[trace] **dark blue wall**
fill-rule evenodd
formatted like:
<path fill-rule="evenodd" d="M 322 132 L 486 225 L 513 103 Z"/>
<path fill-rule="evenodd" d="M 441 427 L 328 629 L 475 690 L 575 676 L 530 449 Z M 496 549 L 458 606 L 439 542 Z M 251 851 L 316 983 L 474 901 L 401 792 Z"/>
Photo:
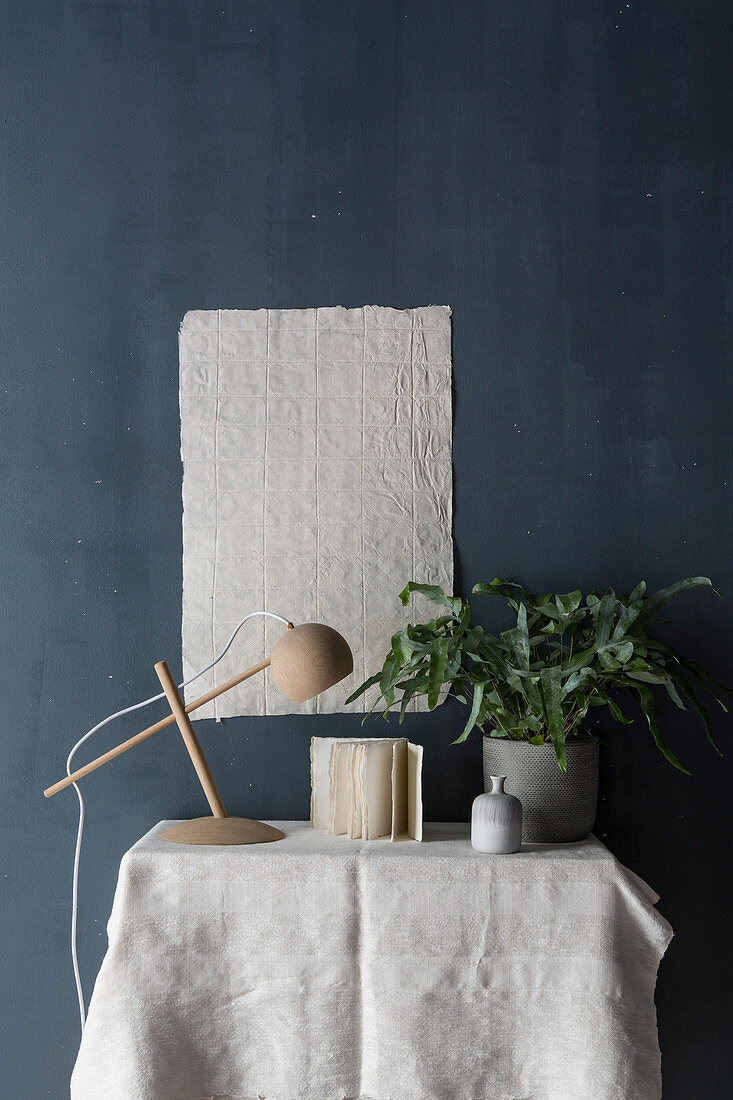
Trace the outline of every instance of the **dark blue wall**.
<path fill-rule="evenodd" d="M 710 575 L 728 600 L 696 592 L 675 606 L 669 636 L 730 680 L 731 608 L 729 289 L 730 17 L 726 3 L 647 0 L 419 0 L 248 3 L 3 0 L 0 11 L 2 478 L 2 784 L 0 790 L 4 1098 L 64 1098 L 79 1036 L 67 942 L 76 800 L 69 791 L 46 803 L 40 790 L 62 774 L 67 748 L 94 720 L 157 689 L 151 664 L 165 655 L 179 671 L 181 571 L 177 327 L 189 308 L 448 303 L 454 308 L 456 588 L 499 574 L 542 588 L 658 586 L 693 572 Z M 672 742 L 694 777 L 677 775 L 653 750 L 644 726 L 609 730 L 598 831 L 616 853 L 656 887 L 677 935 L 661 968 L 658 996 L 666 1100 L 723 1100 L 731 1092 L 723 1055 L 729 1036 L 731 993 L 726 983 L 730 755 L 719 761 L 690 717 L 665 711 Z M 168 731 L 85 781 L 90 817 L 81 870 L 81 963 L 88 993 L 99 964 L 120 856 L 157 819 L 202 813 L 202 798 L 179 738 Z M 308 744 L 311 733 L 357 733 L 357 717 L 292 717 L 203 723 L 200 734 L 231 809 L 253 816 L 304 817 L 308 814 Z M 480 784 L 480 741 L 450 748 L 460 715 L 448 707 L 410 721 L 409 734 L 427 745 L 425 797 L 428 818 L 465 819 Z M 92 756 L 139 728 L 133 719 L 99 735 Z"/>

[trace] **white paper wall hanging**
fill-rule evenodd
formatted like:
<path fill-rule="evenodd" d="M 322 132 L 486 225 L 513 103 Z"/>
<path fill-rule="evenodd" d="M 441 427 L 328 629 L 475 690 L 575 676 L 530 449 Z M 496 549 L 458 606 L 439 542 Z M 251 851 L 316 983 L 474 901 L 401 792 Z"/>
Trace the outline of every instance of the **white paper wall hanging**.
<path fill-rule="evenodd" d="M 381 666 L 392 636 L 416 611 L 402 608 L 396 595 L 410 578 L 452 588 L 451 373 L 450 308 L 441 305 L 405 310 L 369 306 L 287 310 L 216 310 L 187 312 L 180 330 L 180 395 L 183 471 L 183 676 L 210 661 L 244 613 L 265 608 L 299 621 L 323 621 L 339 630 L 350 643 L 356 660 L 353 677 L 297 710 L 326 712 L 365 709 L 364 698 L 345 708 L 347 694 Z M 197 713 L 197 718 L 290 712 L 295 708 L 264 680 L 249 681 Z M 215 671 L 221 681 L 270 652 L 281 627 L 252 625 L 246 642 L 238 643 Z M 213 674 L 195 683 L 197 695 L 214 685 Z"/>

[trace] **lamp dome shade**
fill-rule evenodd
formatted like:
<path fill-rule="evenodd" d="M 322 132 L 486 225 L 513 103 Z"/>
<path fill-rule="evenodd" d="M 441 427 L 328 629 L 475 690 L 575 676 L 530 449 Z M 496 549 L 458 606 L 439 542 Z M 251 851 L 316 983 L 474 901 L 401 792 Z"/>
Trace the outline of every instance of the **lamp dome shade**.
<path fill-rule="evenodd" d="M 340 633 L 324 624 L 314 623 L 305 623 L 288 630 L 278 639 L 271 656 L 271 672 L 277 688 L 291 701 L 299 703 L 314 697 L 342 680 L 353 671 L 353 657 L 349 646 Z"/>

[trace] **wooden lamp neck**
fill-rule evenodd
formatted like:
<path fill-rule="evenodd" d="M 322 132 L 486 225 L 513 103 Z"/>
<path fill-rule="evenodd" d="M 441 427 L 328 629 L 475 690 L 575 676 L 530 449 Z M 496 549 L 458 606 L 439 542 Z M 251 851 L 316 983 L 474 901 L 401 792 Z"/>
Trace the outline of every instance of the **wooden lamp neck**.
<path fill-rule="evenodd" d="M 174 712 L 100 756 L 43 791 L 46 798 L 50 797 L 74 783 L 85 776 L 178 720 Z M 251 677 L 261 672 L 270 665 L 270 657 L 268 657 L 184 706 L 175 683 L 170 679 L 179 701 L 186 716 Z M 162 684 L 164 682 L 158 669 L 165 668 L 170 673 L 166 662 L 159 662 L 155 667 Z M 218 816 L 226 816 L 226 811 L 217 792 L 223 813 Z M 201 756 L 208 771 L 208 766 L 198 745 Z M 212 810 L 216 814 L 210 798 L 209 800 Z M 170 704 L 171 700 L 166 690 L 166 695 Z M 195 767 L 196 762 L 192 753 Z"/>

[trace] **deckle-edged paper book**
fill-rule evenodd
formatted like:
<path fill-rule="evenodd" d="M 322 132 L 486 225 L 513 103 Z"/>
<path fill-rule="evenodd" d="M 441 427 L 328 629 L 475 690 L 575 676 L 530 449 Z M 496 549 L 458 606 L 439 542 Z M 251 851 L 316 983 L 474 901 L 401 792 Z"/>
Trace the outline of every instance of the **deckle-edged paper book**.
<path fill-rule="evenodd" d="M 408 838 L 422 840 L 422 768 L 423 748 L 403 738 L 374 738 L 370 739 L 313 737 L 311 741 L 311 824 L 313 828 L 326 830 L 333 836 L 345 835 L 353 839 L 370 840 L 387 836 L 392 840 Z"/>

